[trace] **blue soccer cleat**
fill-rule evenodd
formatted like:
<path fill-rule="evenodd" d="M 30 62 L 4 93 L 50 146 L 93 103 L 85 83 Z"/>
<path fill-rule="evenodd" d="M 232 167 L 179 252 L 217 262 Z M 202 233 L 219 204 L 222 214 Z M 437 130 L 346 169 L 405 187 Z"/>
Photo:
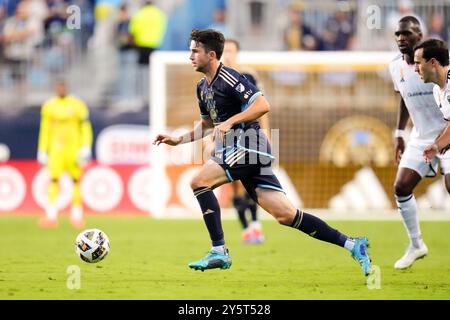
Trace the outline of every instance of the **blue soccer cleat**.
<path fill-rule="evenodd" d="M 212 250 L 208 252 L 208 253 L 205 257 L 198 261 L 192 262 L 189 265 L 189 267 L 195 270 L 199 270 L 203 271 L 207 269 L 212 269 L 217 268 L 224 269 L 228 269 L 231 267 L 232 263 L 231 257 L 230 257 L 228 249 L 225 249 L 225 254 Z"/>
<path fill-rule="evenodd" d="M 367 237 L 356 237 L 358 238 L 354 238 L 355 243 L 353 248 L 351 252 L 351 257 L 357 261 L 360 265 L 362 269 L 364 275 L 367 276 L 370 274 L 371 268 L 371 260 L 368 253 L 369 242 Z"/>

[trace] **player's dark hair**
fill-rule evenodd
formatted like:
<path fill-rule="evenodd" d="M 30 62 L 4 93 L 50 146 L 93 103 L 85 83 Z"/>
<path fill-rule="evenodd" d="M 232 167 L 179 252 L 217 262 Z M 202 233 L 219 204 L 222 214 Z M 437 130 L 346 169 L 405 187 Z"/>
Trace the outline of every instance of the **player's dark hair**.
<path fill-rule="evenodd" d="M 402 17 L 399 21 L 399 23 L 404 22 L 408 22 L 412 23 L 416 25 L 420 28 L 420 23 L 418 19 L 416 17 L 412 16 L 404 16 L 406 17 Z"/>
<path fill-rule="evenodd" d="M 218 60 L 220 60 L 223 52 L 225 39 L 223 34 L 215 30 L 211 29 L 206 29 L 202 30 L 198 29 L 193 29 L 189 39 L 201 44 L 204 48 L 206 52 L 214 51 Z"/>
<path fill-rule="evenodd" d="M 237 51 L 240 51 L 240 46 L 239 42 L 236 39 L 228 38 L 224 41 L 229 42 L 235 44 L 235 45 L 237 49 Z"/>
<path fill-rule="evenodd" d="M 432 58 L 436 59 L 442 66 L 449 66 L 449 52 L 448 47 L 445 42 L 438 39 L 429 39 L 420 43 L 414 47 L 414 51 L 419 49 L 423 49 L 423 57 L 427 62 Z"/>
<path fill-rule="evenodd" d="M 412 16 L 405 16 L 400 19 L 398 23 L 412 23 L 417 32 L 422 32 L 421 29 L 421 25 L 419 21 L 416 17 Z"/>

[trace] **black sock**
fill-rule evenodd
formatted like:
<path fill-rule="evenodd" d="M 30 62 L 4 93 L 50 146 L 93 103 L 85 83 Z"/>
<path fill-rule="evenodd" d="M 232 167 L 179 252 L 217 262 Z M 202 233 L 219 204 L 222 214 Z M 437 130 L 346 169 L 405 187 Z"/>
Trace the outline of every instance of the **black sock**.
<path fill-rule="evenodd" d="M 246 201 L 245 197 L 241 196 L 235 196 L 233 199 L 233 204 L 234 206 L 237 211 L 239 219 L 243 228 L 244 229 L 246 229 L 248 227 L 248 223 L 246 217 Z"/>
<path fill-rule="evenodd" d="M 221 218 L 220 207 L 216 197 L 213 192 L 211 188 L 206 187 L 202 187 L 194 190 L 194 195 L 196 196 L 201 208 L 203 215 L 203 217 L 211 238 L 213 246 L 219 246 L 225 244 L 223 231 L 221 223 Z"/>
<path fill-rule="evenodd" d="M 251 213 L 251 220 L 253 221 L 257 221 L 257 205 L 255 201 L 249 196 L 251 195 L 246 194 L 247 206 Z"/>
<path fill-rule="evenodd" d="M 298 210 L 291 226 L 292 227 L 298 229 L 303 232 L 317 239 L 338 245 L 339 246 L 344 247 L 345 242 L 348 237 L 337 230 L 332 228 L 325 222 L 317 217 L 302 211 Z"/>

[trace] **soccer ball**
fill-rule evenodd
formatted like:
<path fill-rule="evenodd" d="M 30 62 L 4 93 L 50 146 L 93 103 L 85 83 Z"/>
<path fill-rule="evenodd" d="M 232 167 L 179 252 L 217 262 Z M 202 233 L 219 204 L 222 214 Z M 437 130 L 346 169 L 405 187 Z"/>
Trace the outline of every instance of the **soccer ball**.
<path fill-rule="evenodd" d="M 98 229 L 88 229 L 83 231 L 78 235 L 76 239 L 75 250 L 77 255 L 84 261 L 90 263 L 96 263 L 104 259 L 110 250 L 109 238 L 104 232 Z"/>

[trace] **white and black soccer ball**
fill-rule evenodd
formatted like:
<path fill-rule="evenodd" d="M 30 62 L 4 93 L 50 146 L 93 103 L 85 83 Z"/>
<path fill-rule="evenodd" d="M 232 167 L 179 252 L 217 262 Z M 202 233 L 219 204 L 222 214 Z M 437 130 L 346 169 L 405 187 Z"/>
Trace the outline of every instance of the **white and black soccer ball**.
<path fill-rule="evenodd" d="M 106 257 L 110 250 L 110 245 L 108 236 L 102 231 L 94 228 L 95 229 L 87 229 L 83 231 L 77 236 L 76 241 L 75 247 L 76 253 L 83 261 L 90 263 L 96 263 L 102 260 Z"/>

